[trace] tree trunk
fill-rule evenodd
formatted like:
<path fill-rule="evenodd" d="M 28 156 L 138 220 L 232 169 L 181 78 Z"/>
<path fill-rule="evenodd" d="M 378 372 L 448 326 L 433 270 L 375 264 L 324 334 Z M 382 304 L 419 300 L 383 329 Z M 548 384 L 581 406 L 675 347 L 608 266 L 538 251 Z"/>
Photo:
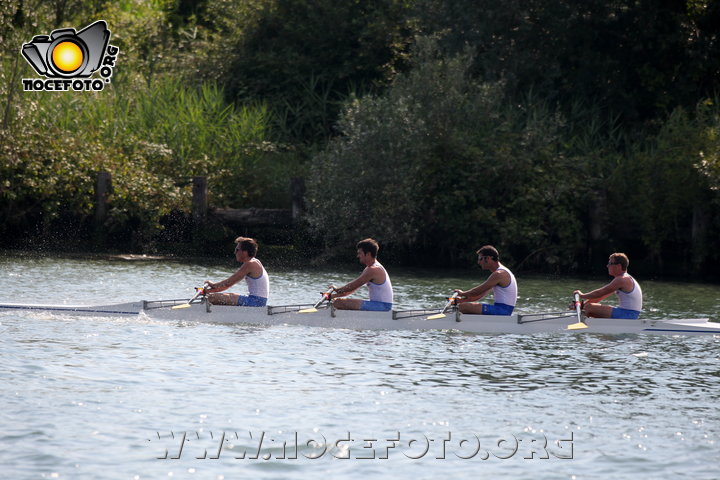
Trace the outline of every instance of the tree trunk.
<path fill-rule="evenodd" d="M 705 206 L 700 203 L 696 203 L 693 208 L 691 235 L 691 250 L 692 272 L 693 276 L 699 276 L 702 272 L 704 262 L 707 256 L 707 214 Z"/>

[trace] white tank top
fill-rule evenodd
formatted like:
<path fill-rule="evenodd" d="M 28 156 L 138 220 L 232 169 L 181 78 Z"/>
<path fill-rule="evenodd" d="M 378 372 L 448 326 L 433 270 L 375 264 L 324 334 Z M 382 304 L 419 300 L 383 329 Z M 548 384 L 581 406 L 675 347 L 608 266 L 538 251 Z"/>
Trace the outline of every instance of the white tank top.
<path fill-rule="evenodd" d="M 619 307 L 625 309 L 637 311 L 641 311 L 643 302 L 642 293 L 640 286 L 634 278 L 627 274 L 622 275 L 632 278 L 633 284 L 633 289 L 629 292 L 625 292 L 618 290 L 615 292 L 618 297 Z"/>
<path fill-rule="evenodd" d="M 500 264 L 497 270 L 506 271 L 510 276 L 510 283 L 506 288 L 496 284 L 493 288 L 493 293 L 494 303 L 500 303 L 512 306 L 515 306 L 517 301 L 517 285 L 516 280 L 512 272 L 508 268 L 501 264 Z"/>
<path fill-rule="evenodd" d="M 372 265 L 381 267 L 385 273 L 385 281 L 381 284 L 377 284 L 373 282 L 369 282 L 366 284 L 369 290 L 369 297 L 370 301 L 378 301 L 388 303 L 393 303 L 393 290 L 389 275 L 382 265 L 377 261 Z"/>
<path fill-rule="evenodd" d="M 262 268 L 262 273 L 260 277 L 256 278 L 246 275 L 245 278 L 248 288 L 249 295 L 252 295 L 268 299 L 269 293 L 269 277 L 266 271 L 260 262 L 259 262 Z"/>

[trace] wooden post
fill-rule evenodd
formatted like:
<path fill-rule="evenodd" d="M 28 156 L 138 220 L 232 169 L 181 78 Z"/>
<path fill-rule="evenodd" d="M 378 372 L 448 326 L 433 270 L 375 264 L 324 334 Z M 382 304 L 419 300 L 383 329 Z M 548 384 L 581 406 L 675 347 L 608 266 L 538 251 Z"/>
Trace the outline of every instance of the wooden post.
<path fill-rule="evenodd" d="M 192 217 L 195 224 L 201 224 L 205 222 L 207 216 L 208 204 L 207 198 L 208 190 L 208 186 L 207 177 L 201 176 L 195 176 L 192 180 Z"/>
<path fill-rule="evenodd" d="M 293 222 L 298 222 L 304 214 L 304 204 L 305 188 L 304 179 L 300 177 L 291 178 L 291 213 Z"/>
<path fill-rule="evenodd" d="M 101 171 L 97 175 L 95 189 L 95 222 L 96 228 L 102 228 L 107 218 L 108 206 L 108 197 L 111 192 L 112 194 L 112 184 L 111 175 L 109 172 Z"/>
<path fill-rule="evenodd" d="M 106 236 L 105 225 L 108 213 L 108 198 L 112 191 L 112 183 L 110 172 L 101 171 L 97 173 L 95 188 L 95 193 L 94 242 L 96 246 L 100 247 L 106 245 Z"/>
<path fill-rule="evenodd" d="M 708 222 L 706 208 L 700 203 L 695 203 L 693 208 L 691 234 L 692 272 L 693 276 L 698 276 L 702 273 L 703 265 L 707 256 L 707 228 Z"/>
<path fill-rule="evenodd" d="M 591 266 L 606 258 L 605 246 L 603 241 L 606 229 L 607 207 L 607 197 L 605 191 L 599 190 L 592 196 L 589 214 L 590 232 L 588 243 L 588 250 L 587 261 Z"/>

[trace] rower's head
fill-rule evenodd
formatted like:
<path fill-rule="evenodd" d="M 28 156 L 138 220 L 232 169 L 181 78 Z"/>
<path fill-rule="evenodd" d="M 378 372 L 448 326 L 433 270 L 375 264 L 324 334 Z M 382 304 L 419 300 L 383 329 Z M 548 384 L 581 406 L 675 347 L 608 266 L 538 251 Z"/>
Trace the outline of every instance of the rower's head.
<path fill-rule="evenodd" d="M 629 264 L 629 260 L 626 254 L 622 253 L 614 253 L 609 256 L 608 264 L 607 265 L 609 273 L 612 275 L 614 269 L 618 269 L 622 272 L 626 272 Z"/>
<path fill-rule="evenodd" d="M 371 238 L 367 238 L 362 240 L 356 245 L 357 253 L 357 257 L 362 264 L 368 266 L 373 264 L 377 256 L 379 250 L 379 246 L 378 242 Z"/>
<path fill-rule="evenodd" d="M 496 248 L 490 245 L 486 245 L 475 251 L 478 256 L 478 264 L 484 269 L 489 269 L 493 266 L 497 266 L 499 262 L 499 254 Z"/>
<path fill-rule="evenodd" d="M 235 251 L 237 260 L 243 262 L 253 258 L 257 255 L 258 245 L 254 239 L 245 237 L 239 237 L 235 239 L 236 246 Z"/>

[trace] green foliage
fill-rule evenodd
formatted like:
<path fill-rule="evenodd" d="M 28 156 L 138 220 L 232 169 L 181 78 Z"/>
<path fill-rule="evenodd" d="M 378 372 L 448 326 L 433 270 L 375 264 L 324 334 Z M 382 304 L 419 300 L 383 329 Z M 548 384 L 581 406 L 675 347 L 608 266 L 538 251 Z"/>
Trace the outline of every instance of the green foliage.
<path fill-rule="evenodd" d="M 170 181 L 151 174 L 144 156 L 129 157 L 113 148 L 91 139 L 76 136 L 66 131 L 55 128 L 42 131 L 24 127 L 11 132 L 0 132 L 0 140 L 3 145 L 0 155 L 0 178 L 4 179 L 0 189 L 0 209 L 3 236 L 8 240 L 36 227 L 38 221 L 42 226 L 41 233 L 61 232 L 67 236 L 81 234 L 93 212 L 94 185 L 99 163 L 106 170 L 113 172 L 114 193 L 110 197 L 111 210 L 107 230 L 109 234 L 125 234 L 130 225 L 136 230 L 136 248 L 147 244 L 159 226 L 159 219 L 173 208 L 180 208 L 189 201 Z"/>
<path fill-rule="evenodd" d="M 717 40 L 720 2 L 627 0 L 609 2 L 421 0 L 171 0 L 100 2 L 93 0 L 3 0 L 0 7 L 0 236 L 5 244 L 35 232 L 81 231 L 92 224 L 92 194 L 96 170 L 111 171 L 114 185 L 107 228 L 118 238 L 134 230 L 133 245 L 150 249 L 164 216 L 189 211 L 189 176 L 208 175 L 213 206 L 287 207 L 290 177 L 308 176 L 309 225 L 330 251 L 372 234 L 383 243 L 385 251 L 415 262 L 420 250 L 433 261 L 465 264 L 480 243 L 496 243 L 506 261 L 522 268 L 587 270 L 615 250 L 629 252 L 635 269 L 647 262 L 659 270 L 710 272 L 720 264 L 720 255 L 710 247 L 720 231 L 720 124 L 717 99 L 720 44 Z M 19 53 L 21 43 L 61 27 L 80 28 L 101 18 L 109 22 L 113 43 L 121 49 L 111 84 L 101 93 L 22 92 L 20 79 L 35 75 Z"/>
<path fill-rule="evenodd" d="M 235 99 L 260 98 L 266 101 L 277 115 L 276 121 L 284 138 L 303 143 L 328 139 L 342 102 L 352 93 L 369 91 L 376 87 L 385 85 L 393 76 L 401 63 L 408 40 L 408 21 L 404 15 L 407 9 L 404 0 L 357 1 L 313 0 L 270 0 L 260 4 L 254 23 L 248 26 L 232 47 L 222 52 L 224 60 L 229 64 L 224 77 L 229 94 Z"/>
<path fill-rule="evenodd" d="M 697 108 L 696 125 L 696 150 L 697 154 L 695 166 L 705 178 L 711 189 L 716 192 L 720 190 L 720 98 L 717 97 L 711 100 L 709 99 L 699 103 Z"/>
<path fill-rule="evenodd" d="M 700 201 L 699 174 L 692 166 L 698 157 L 697 132 L 694 123 L 684 109 L 678 108 L 668 119 L 661 129 L 651 147 L 637 156 L 643 168 L 634 176 L 641 179 L 640 187 L 643 191 L 641 197 L 643 241 L 652 257 L 659 258 L 663 244 L 670 240 L 676 241 L 687 238 L 694 204 Z"/>
<path fill-rule="evenodd" d="M 508 93 L 521 96 L 532 87 L 552 101 L 569 108 L 578 99 L 599 104 L 635 126 L 663 115 L 680 105 L 690 108 L 702 97 L 713 94 L 717 86 L 717 73 L 720 68 L 720 44 L 717 40 L 717 28 L 720 12 L 720 2 L 658 2 L 651 0 L 621 0 L 609 2 L 578 2 L 566 0 L 538 0 L 502 2 L 491 0 L 417 0 L 414 11 L 425 33 L 443 33 L 442 46 L 452 53 L 461 51 L 469 45 L 475 49 L 473 72 L 485 80 L 505 79 Z"/>
<path fill-rule="evenodd" d="M 503 103 L 502 84 L 478 84 L 467 75 L 468 55 L 444 58 L 433 47 L 433 43 L 422 40 L 415 56 L 417 62 L 407 75 L 401 75 L 384 96 L 357 100 L 346 109 L 340 124 L 343 136 L 331 142 L 327 150 L 317 156 L 309 188 L 312 224 L 323 233 L 327 245 L 343 245 L 368 235 L 409 251 L 423 250 L 436 260 L 467 258 L 467 254 L 484 243 L 494 243 L 505 252 L 505 257 L 519 262 L 539 248 L 558 259 L 560 252 L 577 241 L 577 214 L 573 210 L 573 177 L 556 181 L 568 162 L 557 155 L 557 133 L 563 122 L 540 105 L 526 105 L 522 108 L 509 108 Z"/>
<path fill-rule="evenodd" d="M 441 54 L 429 40 L 420 38 L 411 71 L 400 76 L 384 96 L 359 99 L 348 105 L 339 124 L 343 134 L 314 159 L 319 166 L 312 174 L 309 191 L 312 224 L 330 249 L 370 235 L 400 251 L 429 253 L 428 261 L 466 261 L 467 254 L 485 242 L 498 245 L 506 260 L 524 268 L 563 269 L 589 268 L 609 251 L 626 250 L 633 258 L 646 259 L 661 266 L 664 252 L 681 251 L 679 271 L 699 268 L 706 259 L 718 260 L 706 247 L 718 217 L 710 187 L 716 176 L 718 141 L 717 109 L 705 102 L 691 115 L 679 107 L 666 120 L 655 137 L 627 136 L 620 119 L 597 104 L 576 102 L 566 115 L 532 92 L 512 105 L 506 100 L 504 83 L 478 83 L 468 74 L 469 54 L 450 57 Z"/>
<path fill-rule="evenodd" d="M 709 165 L 717 165 L 718 139 L 718 112 L 711 102 L 701 102 L 692 114 L 679 106 L 667 119 L 655 137 L 651 138 L 645 146 L 632 154 L 629 160 L 618 171 L 618 181 L 623 177 L 629 179 L 623 187 L 615 190 L 614 208 L 620 213 L 617 226 L 636 222 L 645 256 L 660 266 L 668 264 L 675 268 L 688 268 L 681 265 L 695 263 L 694 267 L 700 268 L 702 263 L 709 259 L 718 260 L 717 252 L 709 251 L 706 246 L 710 233 L 708 229 L 713 218 L 712 211 L 717 212 L 717 194 L 712 191 L 713 181 L 718 181 Z M 611 231 L 611 235 L 628 242 L 627 232 Z M 632 212 L 632 217 L 628 219 L 628 211 Z"/>
<path fill-rule="evenodd" d="M 67 213 L 81 221 L 90 215 L 95 172 L 103 170 L 112 173 L 114 191 L 110 198 L 109 231 L 138 230 L 133 242 L 146 245 L 160 227 L 160 219 L 174 209 L 189 211 L 190 191 L 186 186 L 191 175 L 208 175 L 215 205 L 241 205 L 262 200 L 268 204 L 285 199 L 290 172 L 279 174 L 275 162 L 265 160 L 273 154 L 275 146 L 265 140 L 267 114 L 262 106 L 238 108 L 225 104 L 223 91 L 206 84 L 198 90 L 183 87 L 177 80 L 169 79 L 150 87 L 135 88 L 130 96 L 126 85 L 112 86 L 101 92 L 25 92 L 16 104 L 14 127 L 3 132 L 4 149 L 0 154 L 1 178 L 6 178 L 0 203 L 6 229 L 23 231 L 40 217 L 47 223 Z M 281 186 L 278 179 L 284 179 L 286 184 Z"/>

